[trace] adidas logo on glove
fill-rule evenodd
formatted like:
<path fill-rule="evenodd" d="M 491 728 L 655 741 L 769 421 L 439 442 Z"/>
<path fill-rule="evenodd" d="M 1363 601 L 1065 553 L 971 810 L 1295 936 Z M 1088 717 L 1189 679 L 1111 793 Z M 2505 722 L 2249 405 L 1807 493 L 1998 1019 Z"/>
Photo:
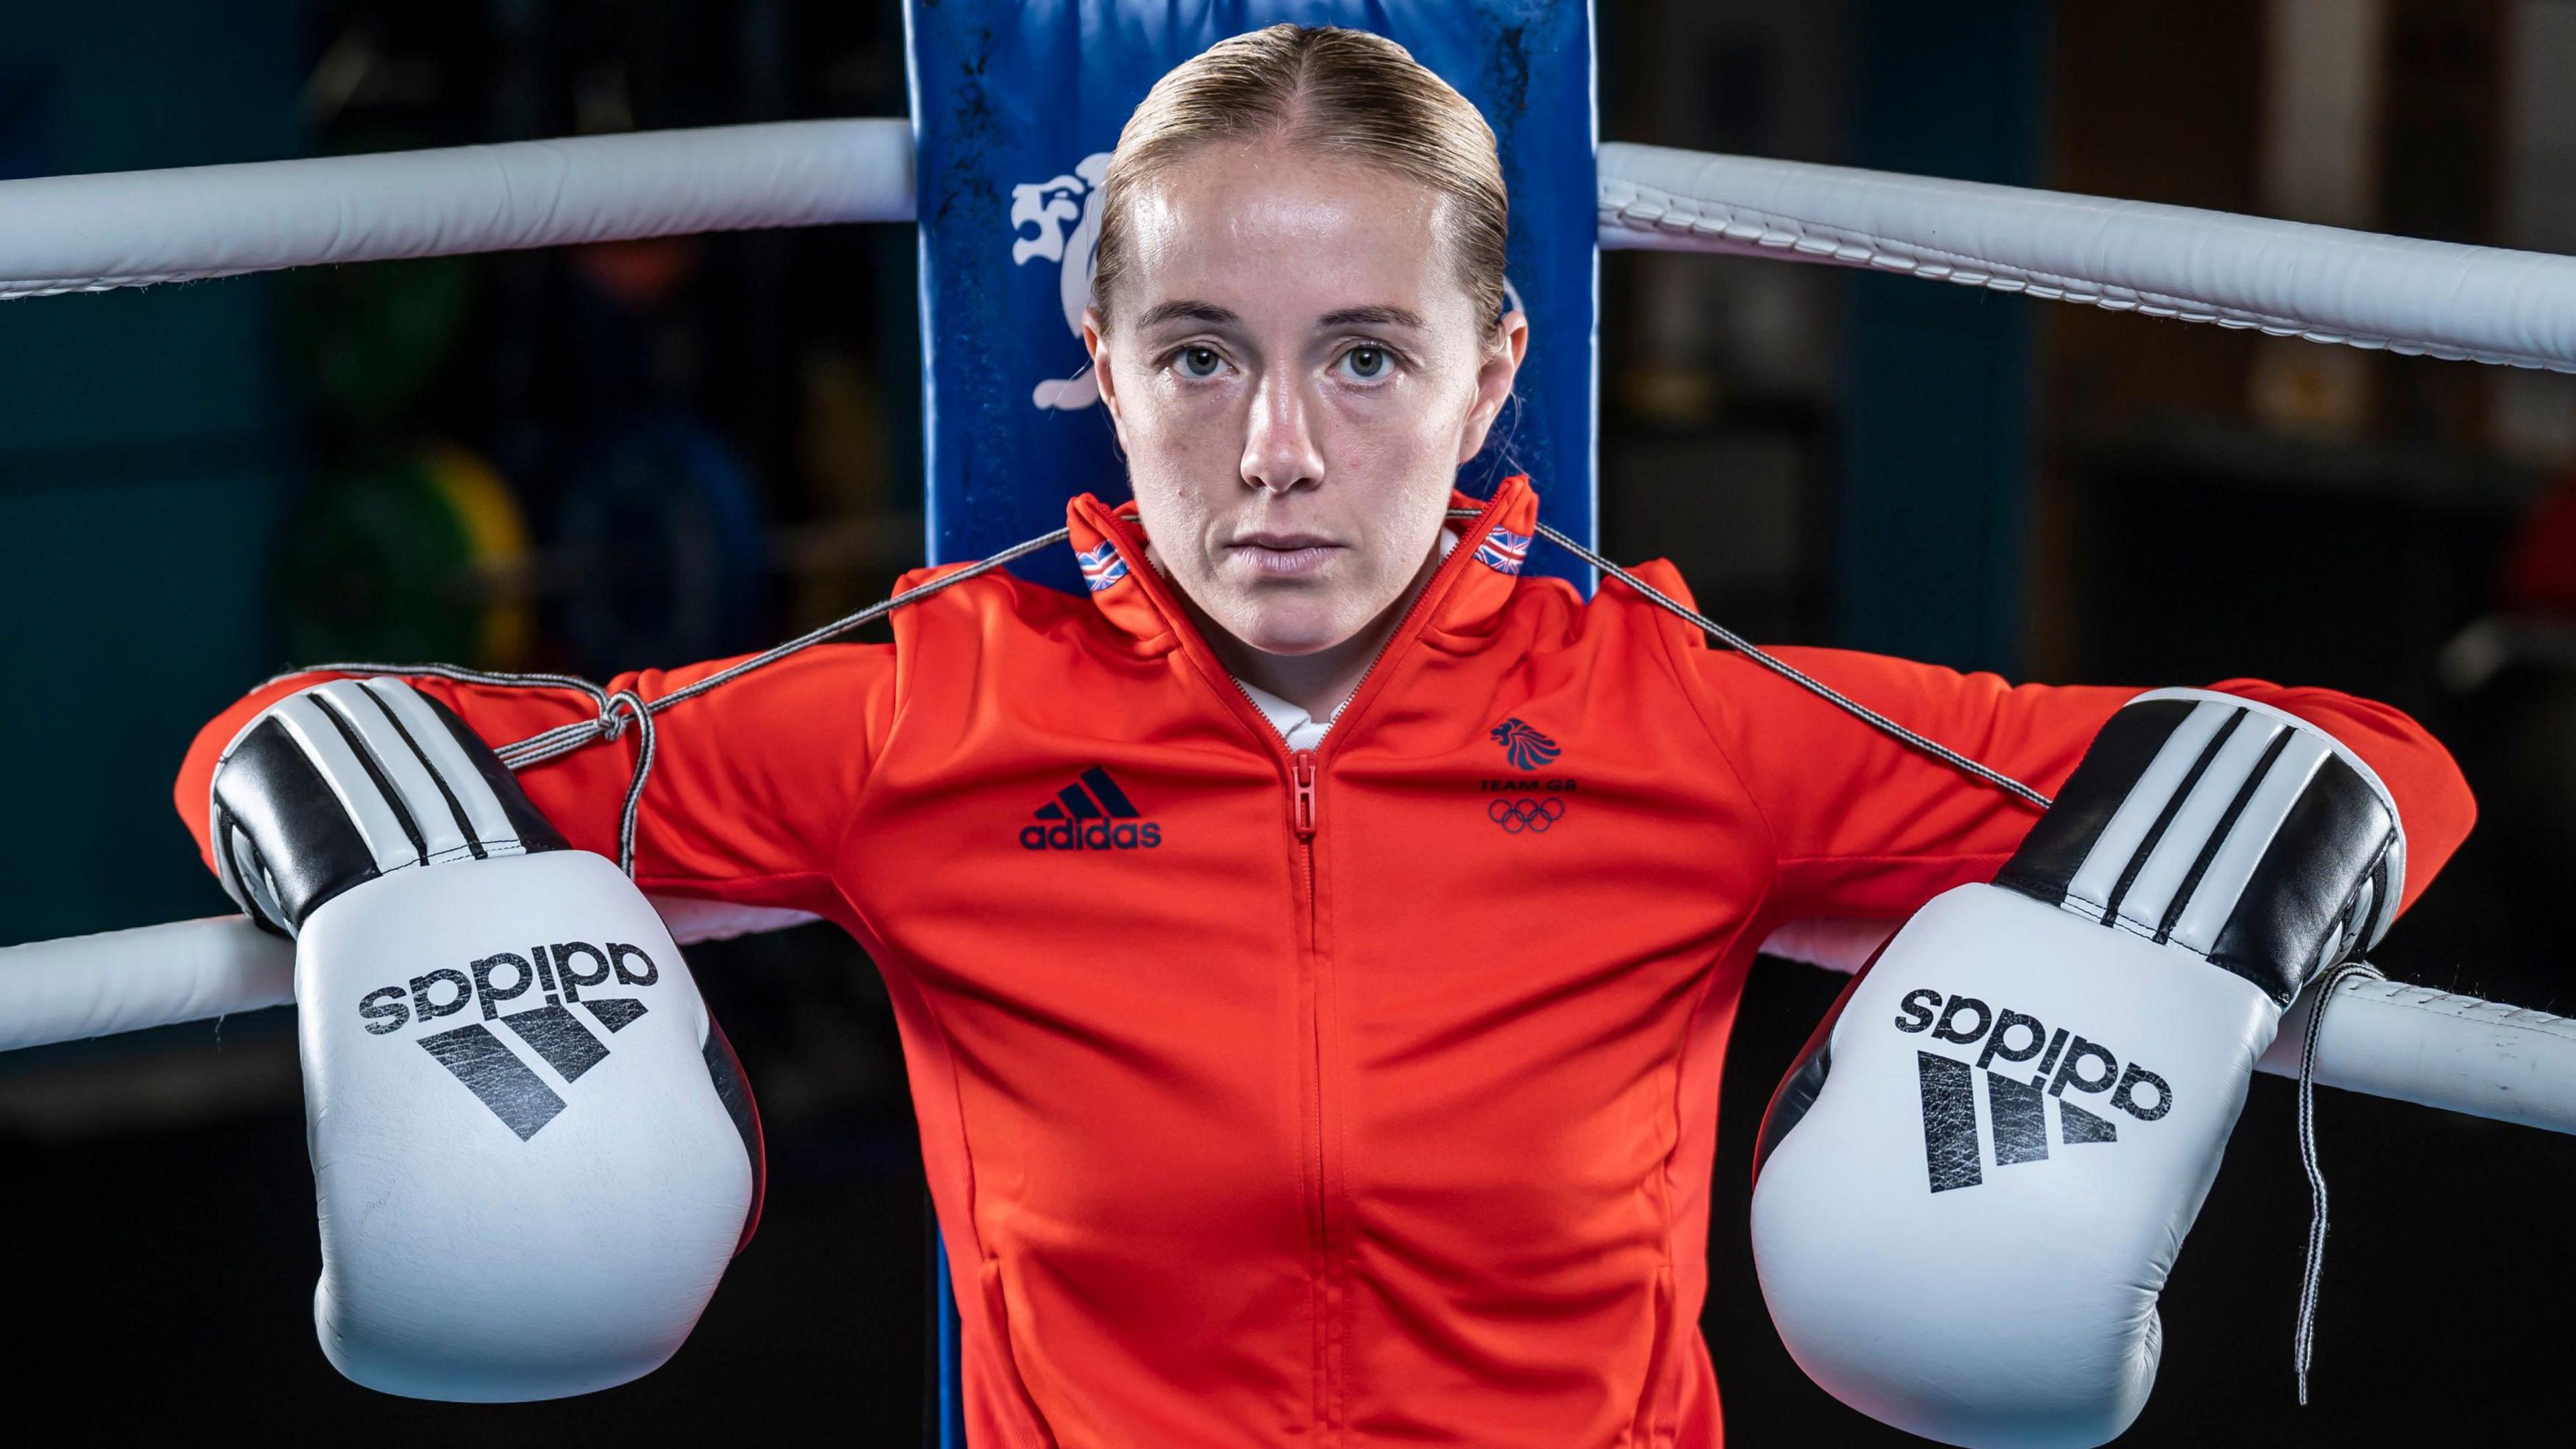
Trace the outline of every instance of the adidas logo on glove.
<path fill-rule="evenodd" d="M 524 1142 L 565 1109 L 565 1101 L 482 1022 L 499 1021 L 567 1083 L 577 1080 L 611 1053 L 564 1003 L 578 1004 L 612 1036 L 648 1013 L 644 1001 L 632 996 L 582 997 L 581 991 L 615 982 L 624 987 L 646 989 L 660 982 L 660 969 L 642 948 L 626 943 L 571 942 L 532 947 L 527 956 L 505 951 L 471 961 L 462 969 L 442 967 L 363 995 L 357 1011 L 370 1035 L 387 1036 L 414 1022 L 425 1023 L 477 1006 L 481 1021 L 418 1038 L 421 1045 Z M 503 1015 L 498 1005 L 526 994 L 533 987 L 543 987 L 544 1004 Z"/>
<path fill-rule="evenodd" d="M 2117 1141 L 2116 1122 L 2067 1098 L 2069 1092 L 2107 1097 L 2103 1104 L 2143 1123 L 2162 1119 L 2172 1106 L 2172 1090 L 2164 1078 L 2133 1061 L 2124 1066 L 2108 1047 L 2062 1027 L 2052 1030 L 2039 1018 L 1969 997 L 1925 988 L 1910 991 L 1900 1000 L 1895 1029 L 1977 1051 L 1972 1063 L 1932 1050 L 1918 1050 L 1918 1072 L 1927 1172 L 1933 1193 L 1981 1184 L 1984 1155 L 1979 1138 L 1973 1082 L 1982 1075 L 1996 1167 L 2046 1160 L 2049 1156 L 2048 1101 L 2055 1099 L 2060 1147 Z M 2037 1059 L 2025 1078 L 2020 1067 Z"/>
<path fill-rule="evenodd" d="M 1036 822 L 1019 831 L 1020 845 L 1030 851 L 1125 850 L 1158 848 L 1162 841 L 1159 823 L 1141 820 L 1141 812 L 1101 766 L 1092 766 L 1033 813 Z"/>

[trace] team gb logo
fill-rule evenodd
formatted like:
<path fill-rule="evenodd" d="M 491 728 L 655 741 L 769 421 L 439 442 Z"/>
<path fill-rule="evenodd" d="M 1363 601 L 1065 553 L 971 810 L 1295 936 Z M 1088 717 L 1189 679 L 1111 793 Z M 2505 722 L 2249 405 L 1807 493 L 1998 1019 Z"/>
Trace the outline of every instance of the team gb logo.
<path fill-rule="evenodd" d="M 1504 750 L 1512 765 L 1520 770 L 1537 770 L 1557 759 L 1561 751 L 1556 742 L 1517 717 L 1504 720 L 1489 731 L 1489 737 Z"/>
<path fill-rule="evenodd" d="M 1106 152 L 1089 154 L 1068 174 L 1037 183 L 1014 185 L 1011 190 L 1012 257 L 1016 266 L 1040 257 L 1060 267 L 1059 295 L 1066 326 L 1079 339 L 1082 313 L 1089 303 L 1103 196 L 1102 188 L 1112 155 Z M 1076 410 L 1094 405 L 1100 394 L 1087 363 L 1070 378 L 1041 380 L 1032 391 L 1032 404 L 1041 409 Z"/>

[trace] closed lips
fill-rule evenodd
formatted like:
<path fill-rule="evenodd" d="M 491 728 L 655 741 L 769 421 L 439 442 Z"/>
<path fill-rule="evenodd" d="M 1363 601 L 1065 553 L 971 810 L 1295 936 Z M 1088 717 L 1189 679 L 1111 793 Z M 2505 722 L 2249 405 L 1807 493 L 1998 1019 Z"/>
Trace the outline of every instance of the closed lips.
<path fill-rule="evenodd" d="M 1339 546 L 1319 536 L 1300 534 L 1257 534 L 1233 541 L 1229 550 L 1245 558 L 1257 572 L 1269 575 L 1289 576 L 1307 573 L 1320 566 Z"/>

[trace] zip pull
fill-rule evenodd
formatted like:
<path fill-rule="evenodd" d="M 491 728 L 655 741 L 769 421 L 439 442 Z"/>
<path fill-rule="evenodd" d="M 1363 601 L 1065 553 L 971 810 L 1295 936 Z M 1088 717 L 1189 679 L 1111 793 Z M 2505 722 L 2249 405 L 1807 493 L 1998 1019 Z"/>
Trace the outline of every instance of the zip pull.
<path fill-rule="evenodd" d="M 1294 782 L 1293 826 L 1299 841 L 1310 841 L 1315 833 L 1317 813 L 1316 798 L 1316 753 L 1311 750 L 1297 750 L 1290 757 Z"/>

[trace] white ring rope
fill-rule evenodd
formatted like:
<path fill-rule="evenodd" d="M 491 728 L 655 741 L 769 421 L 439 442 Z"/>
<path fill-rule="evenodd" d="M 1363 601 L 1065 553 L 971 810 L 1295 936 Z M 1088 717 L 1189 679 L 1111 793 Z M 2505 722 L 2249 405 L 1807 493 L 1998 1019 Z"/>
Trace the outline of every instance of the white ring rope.
<path fill-rule="evenodd" d="M 246 916 L 234 915 L 182 921 L 0 948 L 0 1052 L 202 1020 L 293 1003 L 294 943 L 255 927 Z M 682 945 L 808 924 L 818 918 L 793 910 L 657 897 L 651 901 Z"/>
<path fill-rule="evenodd" d="M 1610 142 L 1598 151 L 1600 243 L 1604 247 L 1738 252 L 1872 268 L 2139 313 L 2413 354 L 2576 372 L 2576 258 L 2386 236 L 2181 207 Z M 0 300 L 333 263 L 491 251 L 711 231 L 913 218 L 911 126 L 903 120 L 837 120 L 694 129 L 359 156 L 0 182 Z"/>
<path fill-rule="evenodd" d="M 2355 977 L 2338 982 L 2316 1037 L 2314 1081 L 2348 1091 L 2561 1132 L 2576 1133 L 2576 1020 L 2398 982 Z M 0 948 L 0 1051 L 198 1020 L 290 1003 L 294 946 L 232 915 Z M 655 898 L 655 903 L 682 944 L 786 927 L 813 919 L 796 912 Z M 1895 922 L 1801 923 L 1800 927 L 1848 924 L 1851 950 L 1820 953 L 1800 949 L 1801 927 L 1776 934 L 1764 949 L 1844 971 L 1855 969 Z M 2283 1020 L 2276 1043 L 2257 1065 L 2266 1073 L 2296 1079 L 2308 1027 L 2321 993 L 2311 993 Z"/>
<path fill-rule="evenodd" d="M 2183 207 L 1609 142 L 1599 151 L 1600 243 L 1605 248 L 1729 251 L 1877 269 L 2118 310 L 2407 354 L 2576 372 L 2576 258 L 2388 236 Z"/>
<path fill-rule="evenodd" d="M 200 279 L 300 266 L 473 253 L 728 230 L 913 219 L 912 139 L 909 123 L 893 119 L 779 123 L 151 171 L 0 181 L 0 300 Z"/>
<path fill-rule="evenodd" d="M 2372 976 L 2350 975 L 2303 996 L 2284 1017 L 2274 1043 L 2256 1065 L 2267 1074 L 2298 1079 L 2312 1020 L 2315 1024 L 2313 1081 L 2343 1090 L 2560 1132 L 2576 1133 L 2576 1020 Z M 1764 952 L 1845 973 L 1860 969 L 1900 922 L 1836 918 L 1792 922 L 1765 941 Z M 2320 1000 L 2333 1003 L 2317 1022 Z"/>

